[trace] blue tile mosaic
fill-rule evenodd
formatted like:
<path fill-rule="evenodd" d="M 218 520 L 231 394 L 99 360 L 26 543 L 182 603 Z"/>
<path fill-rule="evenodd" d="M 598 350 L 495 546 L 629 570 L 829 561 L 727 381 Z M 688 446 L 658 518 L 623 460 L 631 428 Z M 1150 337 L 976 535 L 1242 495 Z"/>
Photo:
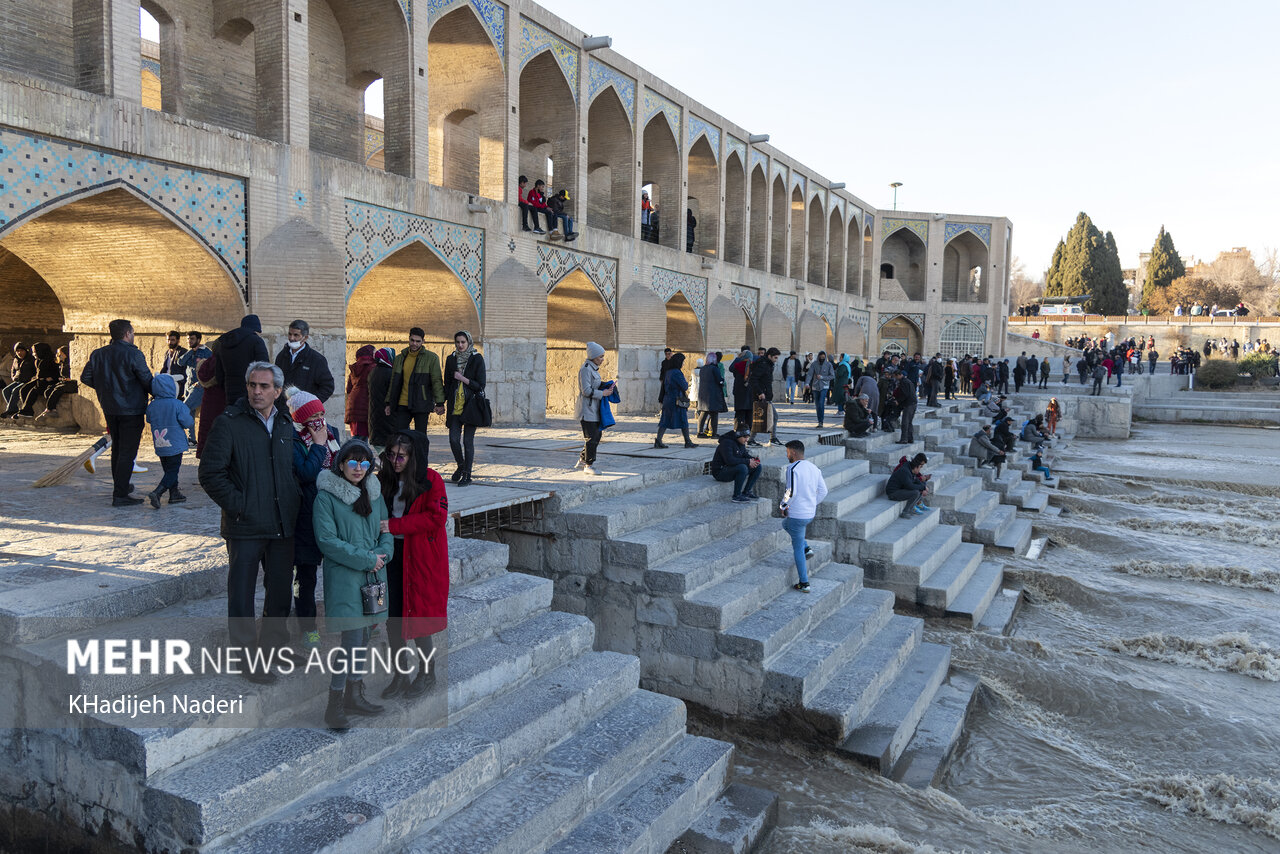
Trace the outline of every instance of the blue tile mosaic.
<path fill-rule="evenodd" d="M 733 284 L 731 288 L 731 300 L 745 312 L 754 326 L 758 326 L 759 316 L 759 293 L 758 289 L 737 284 Z"/>
<path fill-rule="evenodd" d="M 833 333 L 837 330 L 839 319 L 839 310 L 837 305 L 816 300 L 809 300 L 808 307 L 811 312 L 826 321 Z"/>
<path fill-rule="evenodd" d="M 924 220 L 916 220 L 891 217 L 882 218 L 881 227 L 882 240 L 887 238 L 895 232 L 905 228 L 916 234 L 921 240 L 927 244 L 928 240 L 929 223 Z"/>
<path fill-rule="evenodd" d="M 245 181 L 232 177 L 179 167 L 150 159 L 120 155 L 76 144 L 0 129 L 0 234 L 65 198 L 125 184 L 185 226 L 219 258 L 247 299 L 246 198 Z"/>
<path fill-rule="evenodd" d="M 360 279 L 370 270 L 393 253 L 415 241 L 421 242 L 436 254 L 458 277 L 472 298 L 479 316 L 483 318 L 484 252 L 484 230 L 347 199 L 345 203 L 346 235 L 346 296 L 348 300 Z"/>
<path fill-rule="evenodd" d="M 307 196 L 300 190 L 295 192 L 294 197 L 294 201 L 297 207 L 301 209 L 307 204 Z"/>
<path fill-rule="evenodd" d="M 145 71 L 149 71 L 154 74 L 157 78 L 161 78 L 161 66 L 160 62 L 149 57 L 144 56 L 141 60 L 141 68 Z"/>
<path fill-rule="evenodd" d="M 706 328 L 706 310 L 708 295 L 708 279 L 654 266 L 652 270 L 652 288 L 664 302 L 668 301 L 678 292 L 683 294 L 692 308 L 703 330 Z"/>
<path fill-rule="evenodd" d="M 549 295 L 559 282 L 576 269 L 581 269 L 597 288 L 609 309 L 611 316 L 616 316 L 617 286 L 617 260 L 539 242 L 537 249 L 538 262 L 537 273 Z"/>
<path fill-rule="evenodd" d="M 989 248 L 991 236 L 991 226 L 986 224 L 955 222 L 946 222 L 944 230 L 944 244 L 950 242 L 953 238 L 966 231 L 971 232 Z"/>
<path fill-rule="evenodd" d="M 750 171 L 753 173 L 758 166 L 763 170 L 763 174 L 767 177 L 769 174 L 769 159 L 764 153 L 755 149 L 751 149 L 751 160 Z"/>
<path fill-rule="evenodd" d="M 687 143 L 690 149 L 700 136 L 705 135 L 712 150 L 714 158 L 719 162 L 721 133 L 719 129 L 702 119 L 690 114 L 687 123 Z"/>
<path fill-rule="evenodd" d="M 634 122 L 636 91 L 636 81 L 593 57 L 588 57 L 588 106 L 604 88 L 612 86 L 624 106 L 629 121 Z"/>
<path fill-rule="evenodd" d="M 775 159 L 772 163 L 772 168 L 771 181 L 780 177 L 783 177 L 785 186 L 785 177 L 788 171 L 786 166 Z"/>
<path fill-rule="evenodd" d="M 641 119 L 641 127 L 646 127 L 650 119 L 660 111 L 665 115 L 670 126 L 674 137 L 678 142 L 681 138 L 681 108 L 672 101 L 647 87 L 643 89 Z"/>
<path fill-rule="evenodd" d="M 782 294 L 775 292 L 772 296 L 772 302 L 777 307 L 794 323 L 798 318 L 799 303 L 798 296 L 794 295 Z"/>
<path fill-rule="evenodd" d="M 506 20 L 507 10 L 505 6 L 492 0 L 428 0 L 428 26 L 432 25 L 442 16 L 457 7 L 469 5 L 476 14 L 481 24 L 493 42 L 504 67 L 506 63 Z M 411 5 L 407 13 L 412 23 Z"/>
<path fill-rule="evenodd" d="M 878 331 L 891 321 L 897 318 L 902 318 L 907 320 L 913 324 L 923 334 L 925 326 L 925 315 L 921 313 L 914 313 L 910 314 L 900 314 L 882 315 L 879 320 Z"/>
<path fill-rule="evenodd" d="M 726 149 L 727 148 L 726 160 L 729 154 L 737 153 L 739 162 L 745 170 L 747 162 L 747 150 L 746 143 L 731 135 L 727 135 Z"/>
<path fill-rule="evenodd" d="M 852 320 L 863 328 L 864 332 L 869 332 L 871 324 L 869 311 L 851 308 L 847 308 L 846 313 L 847 317 Z"/>
<path fill-rule="evenodd" d="M 550 51 L 563 72 L 570 86 L 575 102 L 578 97 L 579 65 L 579 54 L 578 49 L 539 25 L 523 17 L 519 20 L 521 24 L 521 36 L 519 68 L 523 69 L 529 61 L 545 51 Z"/>

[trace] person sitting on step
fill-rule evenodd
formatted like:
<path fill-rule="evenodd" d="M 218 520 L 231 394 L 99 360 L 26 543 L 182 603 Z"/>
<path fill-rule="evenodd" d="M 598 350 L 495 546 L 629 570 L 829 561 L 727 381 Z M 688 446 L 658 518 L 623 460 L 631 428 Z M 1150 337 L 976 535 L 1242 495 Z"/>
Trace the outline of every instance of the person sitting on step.
<path fill-rule="evenodd" d="M 872 422 L 869 407 L 869 398 L 865 393 L 856 397 L 845 408 L 844 426 L 849 436 L 855 438 L 861 438 L 866 436 L 871 428 Z"/>
<path fill-rule="evenodd" d="M 909 461 L 903 460 L 893 472 L 886 483 L 886 497 L 893 501 L 905 501 L 906 505 L 903 512 L 903 517 L 912 513 L 923 515 L 929 511 L 923 500 L 929 493 L 926 476 L 922 474 L 923 466 L 928 462 L 924 453 L 918 453 Z"/>
<path fill-rule="evenodd" d="M 1001 468 L 1007 459 L 1005 452 L 995 444 L 992 438 L 992 426 L 985 423 L 972 437 L 969 445 L 968 454 L 976 459 L 978 469 L 990 464 L 994 466 L 997 478 L 1001 475 Z"/>
<path fill-rule="evenodd" d="M 746 447 L 751 432 L 744 430 L 729 430 L 720 436 L 717 448 L 710 464 L 710 473 L 715 480 L 722 482 L 733 481 L 735 485 L 732 500 L 738 502 L 748 502 L 758 499 L 754 487 L 763 469 L 760 460 L 749 453 Z"/>

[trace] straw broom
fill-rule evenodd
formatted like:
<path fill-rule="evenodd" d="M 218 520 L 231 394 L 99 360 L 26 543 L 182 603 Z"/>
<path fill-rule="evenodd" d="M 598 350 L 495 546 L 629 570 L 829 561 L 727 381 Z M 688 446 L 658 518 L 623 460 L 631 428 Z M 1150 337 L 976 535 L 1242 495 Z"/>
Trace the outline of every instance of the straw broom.
<path fill-rule="evenodd" d="M 73 459 L 63 464 L 49 474 L 45 475 L 31 485 L 35 488 L 41 488 L 63 484 L 94 455 L 103 451 L 110 446 L 111 442 L 109 436 L 104 436 L 100 438 L 89 448 Z"/>

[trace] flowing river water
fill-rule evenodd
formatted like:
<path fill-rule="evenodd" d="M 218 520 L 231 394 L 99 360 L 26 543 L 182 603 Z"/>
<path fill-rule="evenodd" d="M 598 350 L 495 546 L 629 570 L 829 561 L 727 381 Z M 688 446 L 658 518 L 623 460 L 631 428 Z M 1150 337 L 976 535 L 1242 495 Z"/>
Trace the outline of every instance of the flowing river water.
<path fill-rule="evenodd" d="M 702 731 L 738 742 L 737 777 L 781 793 L 779 824 L 764 849 L 771 854 L 830 852 L 1058 852 L 1079 851 L 1278 852 L 1280 844 L 1280 432 L 1262 428 L 1138 424 L 1128 441 L 1078 440 L 1051 462 L 1061 473 L 1061 515 L 1042 526 L 1051 544 L 1039 560 L 1007 560 L 1009 576 L 1025 587 L 1026 601 L 1006 638 L 928 623 L 926 639 L 952 645 L 954 666 L 982 677 L 982 688 L 952 766 L 934 789 L 918 791 L 894 784 L 827 750 L 718 731 L 703 722 Z"/>

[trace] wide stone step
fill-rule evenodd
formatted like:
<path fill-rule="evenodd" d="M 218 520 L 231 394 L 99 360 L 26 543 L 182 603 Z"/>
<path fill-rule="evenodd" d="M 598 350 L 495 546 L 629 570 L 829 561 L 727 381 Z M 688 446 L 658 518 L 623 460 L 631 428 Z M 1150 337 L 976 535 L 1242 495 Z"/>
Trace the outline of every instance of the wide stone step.
<path fill-rule="evenodd" d="M 829 491 L 828 496 L 820 506 L 819 511 L 833 500 L 832 495 L 838 492 L 852 482 L 865 476 L 869 471 L 869 462 L 861 459 L 845 459 L 841 457 L 838 461 L 822 464 L 820 468 Z M 785 466 L 767 466 L 756 487 L 757 494 L 770 499 L 772 509 L 776 508 L 783 496 L 785 489 L 784 476 Z M 836 450 L 843 455 L 843 448 Z"/>
<path fill-rule="evenodd" d="M 1017 519 L 1017 510 L 1013 505 L 998 503 L 975 522 L 972 532 L 972 539 L 985 545 L 994 545 L 999 538 L 1004 534 Z M 985 491 L 978 498 L 988 495 L 995 496 L 998 502 L 1000 493 Z"/>
<path fill-rule="evenodd" d="M 959 619 L 964 624 L 974 628 L 980 623 L 987 610 L 1000 591 L 1004 575 L 1002 565 L 989 561 L 981 561 L 981 546 L 974 544 L 966 544 L 977 551 L 976 567 L 971 571 L 963 586 L 945 605 L 946 616 Z"/>
<path fill-rule="evenodd" d="M 1032 536 L 1032 522 L 1027 519 L 1015 518 L 1003 532 L 998 536 L 993 544 L 994 550 L 1003 550 L 1018 556 L 1026 554 L 1027 549 L 1030 544 Z"/>
<path fill-rule="evenodd" d="M 1005 492 L 1004 497 L 1006 503 L 1010 503 L 1021 509 L 1025 508 L 1027 504 L 1036 493 L 1037 489 L 1036 484 L 1030 481 L 1023 480 L 1017 484 L 1012 486 Z"/>
<path fill-rule="evenodd" d="M 648 693 L 636 691 L 640 664 L 628 655 L 589 652 L 521 687 L 445 729 L 394 732 L 391 749 L 373 757 L 365 741 L 377 730 L 362 729 L 331 736 L 337 749 L 351 755 L 354 771 L 337 767 L 330 779 L 288 807 L 215 843 L 212 850 L 250 854 L 274 854 L 287 839 L 291 851 L 349 850 L 358 851 L 390 850 L 423 826 L 457 810 L 518 767 L 541 756 L 567 734 L 598 723 L 600 713 L 628 708 L 664 716 L 667 728 L 684 725 L 674 704 L 654 702 Z"/>
<path fill-rule="evenodd" d="M 723 579 L 687 595 L 674 606 L 681 625 L 723 630 L 755 611 L 774 598 L 786 592 L 797 580 L 797 572 L 789 536 L 783 531 L 778 550 L 748 563 L 739 563 L 733 572 Z M 833 549 L 831 542 L 812 540 L 813 557 L 805 562 L 810 576 L 819 575 L 831 560 Z M 776 521 L 763 523 L 781 530 Z"/>
<path fill-rule="evenodd" d="M 753 787 L 736 782 L 730 784 L 724 791 L 681 836 L 673 842 L 666 854 L 751 854 L 776 823 L 778 810 L 778 795 L 770 790 Z M 651 849 L 656 854 L 662 854 L 656 849 Z"/>
<path fill-rule="evenodd" d="M 961 529 L 955 526 L 937 525 L 927 533 L 899 559 L 888 565 L 867 566 L 867 583 L 891 590 L 905 603 L 916 603 L 918 587 L 940 566 L 961 543 Z"/>
<path fill-rule="evenodd" d="M 606 541 L 603 550 L 603 559 L 606 566 L 646 569 L 701 547 L 715 539 L 730 536 L 769 517 L 771 510 L 770 502 L 765 499 L 742 503 L 730 501 L 731 489 L 701 505 L 672 517 L 668 517 Z"/>
<path fill-rule="evenodd" d="M 827 684 L 832 675 L 855 656 L 866 642 L 884 628 L 893 616 L 894 596 L 888 591 L 865 588 L 807 633 L 790 644 L 767 662 L 764 682 L 765 702 L 767 706 L 785 708 L 802 706 Z"/>
<path fill-rule="evenodd" d="M 996 493 L 981 489 L 960 506 L 951 510 L 942 510 L 942 520 L 944 524 L 960 525 L 964 531 L 964 536 L 966 540 L 976 541 L 975 530 L 976 526 L 986 519 L 990 513 L 1000 506 L 999 500 L 1000 496 Z"/>
<path fill-rule="evenodd" d="M 844 441 L 846 449 L 856 455 L 864 458 L 871 453 L 893 444 L 897 440 L 899 433 L 895 431 L 886 432 L 878 429 L 862 438 L 849 438 Z"/>
<path fill-rule="evenodd" d="M 826 498 L 818 508 L 817 519 L 832 520 L 846 516 L 878 495 L 883 495 L 885 484 L 888 478 L 885 474 L 865 474 L 828 493 Z M 865 466 L 867 461 L 856 461 Z"/>
<path fill-rule="evenodd" d="M 377 726 L 360 730 L 356 738 L 346 738 L 322 729 L 262 729 L 159 774 L 151 780 L 147 798 L 148 815 L 167 818 L 173 836 L 196 844 L 242 827 L 274 808 L 306 793 L 317 780 L 342 771 L 404 738 L 396 727 L 414 728 L 425 724 L 430 715 L 429 703 L 389 703 Z M 448 655 L 448 707 L 451 720 L 472 704 L 494 698 L 590 650 L 594 634 L 591 622 L 584 617 L 550 611 Z M 296 720 L 321 726 L 325 696 L 295 710 Z M 281 679 L 281 683 L 301 682 L 308 677 L 301 674 Z M 366 692 L 376 697 L 383 685 L 370 683 Z M 281 773 L 281 769 L 307 768 L 308 774 Z"/>
<path fill-rule="evenodd" d="M 851 512 L 841 516 L 837 528 L 841 536 L 837 543 L 837 554 L 842 554 L 847 546 L 855 556 L 861 550 L 857 541 L 863 541 L 883 530 L 901 515 L 906 503 L 902 501 L 893 501 L 885 497 L 882 488 L 879 494 Z"/>
<path fill-rule="evenodd" d="M 950 663 L 950 648 L 940 644 L 921 643 L 866 717 L 840 746 L 840 750 L 850 754 L 886 775 L 890 774 L 915 731 L 937 690 L 947 675 Z"/>
<path fill-rule="evenodd" d="M 549 849 L 551 854 L 660 854 L 715 804 L 730 770 L 733 748 L 728 743 L 692 736 L 687 736 L 643 772 L 640 778 L 582 821 L 562 840 Z M 735 816 L 734 835 L 751 833 L 751 827 L 759 825 L 754 835 L 758 839 L 773 808 L 768 807 L 744 828 L 743 815 Z M 763 790 L 754 790 L 757 803 L 768 800 Z"/>
<path fill-rule="evenodd" d="M 805 718 L 826 738 L 835 743 L 843 742 L 859 722 L 865 718 L 888 684 L 894 680 L 903 664 L 919 646 L 923 628 L 923 620 L 894 614 L 882 629 L 864 643 L 854 658 L 836 670 L 823 688 L 805 704 Z"/>
<path fill-rule="evenodd" d="M 1021 509 L 1033 512 L 1042 512 L 1048 505 L 1048 495 L 1038 488 L 1034 488 L 1030 494 L 1024 497 Z"/>
<path fill-rule="evenodd" d="M 448 634 L 451 651 L 458 649 L 550 608 L 555 584 L 549 579 L 513 572 L 508 572 L 450 592 L 448 603 Z"/>
<path fill-rule="evenodd" d="M 482 540 L 449 536 L 448 543 L 450 566 L 450 579 L 451 589 L 457 589 L 479 581 L 506 573 L 509 561 L 508 547 L 504 544 Z"/>
<path fill-rule="evenodd" d="M 1002 588 L 988 608 L 976 628 L 982 631 L 999 635 L 1007 634 L 1022 601 L 1022 595 L 1020 590 L 1007 588 Z"/>
<path fill-rule="evenodd" d="M 622 703 L 569 737 L 539 760 L 520 767 L 458 811 L 408 838 L 397 850 L 419 854 L 518 854 L 543 851 L 638 777 L 652 772 L 650 765 L 671 748 L 693 738 L 684 733 L 684 706 L 680 701 L 647 692 L 636 692 L 632 701 Z M 707 753 L 705 772 L 715 773 L 716 763 L 727 762 L 733 747 L 723 742 L 694 739 Z M 670 838 L 697 818 L 696 809 Z M 708 803 L 718 792 L 718 788 L 707 797 Z"/>
<path fill-rule="evenodd" d="M 965 475 L 938 487 L 931 499 L 932 504 L 945 512 L 954 510 L 967 502 L 982 491 L 982 479 Z"/>
<path fill-rule="evenodd" d="M 894 768 L 892 776 L 897 782 L 919 789 L 928 788 L 936 783 L 946 768 L 962 734 L 965 722 L 976 696 L 981 681 L 976 677 L 954 671 L 945 682 L 939 687 L 914 733 Z"/>
<path fill-rule="evenodd" d="M 789 589 L 719 634 L 716 639 L 718 651 L 723 655 L 751 662 L 764 662 L 798 637 L 821 622 L 857 592 L 862 582 L 862 572 L 858 567 L 835 563 L 825 567 L 821 575 L 810 579 L 811 591 L 807 593 Z"/>
<path fill-rule="evenodd" d="M 967 587 L 982 563 L 984 551 L 982 544 L 960 543 L 919 586 L 916 602 L 935 613 L 950 612 L 952 605 Z"/>
<path fill-rule="evenodd" d="M 888 473 L 895 469 L 903 456 L 910 460 L 915 454 L 926 451 L 923 439 L 918 439 L 914 442 L 907 444 L 893 444 L 866 455 L 870 463 L 872 472 L 882 471 Z"/>
<path fill-rule="evenodd" d="M 881 530 L 873 534 L 862 542 L 860 550 L 864 567 L 870 571 L 873 567 L 879 569 L 885 569 L 902 560 L 904 555 L 940 524 L 940 514 L 936 508 L 930 508 L 926 513 L 919 515 L 913 513 L 907 517 L 897 518 Z"/>
<path fill-rule="evenodd" d="M 615 581 L 628 581 L 643 585 L 643 589 L 653 594 L 676 596 L 685 596 L 717 582 L 789 545 L 790 537 L 782 528 L 779 520 L 768 516 L 723 538 L 717 538 L 697 548 L 661 562 L 649 569 L 607 565 L 605 576 Z"/>
<path fill-rule="evenodd" d="M 588 503 L 563 514 L 562 519 L 567 531 L 573 536 L 597 539 L 614 539 L 636 530 L 713 503 L 718 503 L 732 495 L 732 484 L 719 482 L 710 477 L 700 478 L 685 478 L 625 493 L 618 496 Z"/>

